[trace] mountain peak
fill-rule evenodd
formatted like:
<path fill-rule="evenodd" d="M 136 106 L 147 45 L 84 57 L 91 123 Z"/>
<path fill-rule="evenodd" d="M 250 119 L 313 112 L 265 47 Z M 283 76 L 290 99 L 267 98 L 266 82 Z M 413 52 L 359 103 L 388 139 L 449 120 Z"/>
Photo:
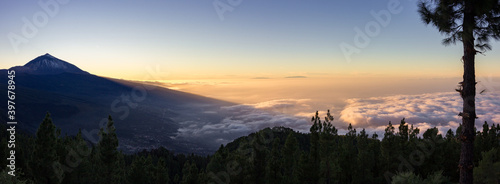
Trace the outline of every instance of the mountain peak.
<path fill-rule="evenodd" d="M 88 72 L 84 71 L 72 64 L 57 58 L 53 56 L 48 53 L 45 54 L 37 57 L 29 62 L 23 66 L 16 67 L 16 70 L 27 73 L 43 75 L 48 74 L 73 73 L 80 74 L 88 74 Z"/>
<path fill-rule="evenodd" d="M 44 54 L 46 55 L 41 55 L 43 56 L 55 58 L 54 56 L 53 56 L 48 53 Z"/>

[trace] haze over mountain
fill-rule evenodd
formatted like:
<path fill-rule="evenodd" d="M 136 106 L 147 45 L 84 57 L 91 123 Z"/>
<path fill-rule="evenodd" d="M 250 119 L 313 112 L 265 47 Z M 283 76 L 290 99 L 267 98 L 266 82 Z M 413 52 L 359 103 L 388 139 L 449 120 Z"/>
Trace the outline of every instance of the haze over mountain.
<path fill-rule="evenodd" d="M 246 122 L 238 118 L 250 112 L 257 112 L 251 108 L 219 100 L 159 87 L 150 84 L 100 77 L 89 73 L 69 63 L 47 54 L 34 58 L 24 66 L 11 67 L 16 73 L 15 81 L 16 85 L 16 118 L 19 123 L 17 127 L 34 134 L 46 113 L 50 112 L 54 123 L 62 130 L 62 135 L 74 135 L 81 129 L 85 138 L 93 142 L 97 142 L 100 127 L 105 126 L 109 114 L 113 117 L 120 142 L 120 149 L 129 152 L 156 147 L 163 146 L 176 152 L 205 154 L 213 152 L 221 145 L 255 130 L 242 125 Z M 268 125 L 266 119 L 262 119 L 262 123 L 253 126 L 258 129 Z M 6 93 L 7 88 L 6 83 L 0 83 L 0 89 Z M 7 70 L 0 70 L 7 82 Z M 4 121 L 8 119 L 3 113 L 0 118 Z M 0 100 L 7 101 L 6 95 L 2 95 Z M 0 106 L 1 111 L 6 112 L 5 106 Z"/>

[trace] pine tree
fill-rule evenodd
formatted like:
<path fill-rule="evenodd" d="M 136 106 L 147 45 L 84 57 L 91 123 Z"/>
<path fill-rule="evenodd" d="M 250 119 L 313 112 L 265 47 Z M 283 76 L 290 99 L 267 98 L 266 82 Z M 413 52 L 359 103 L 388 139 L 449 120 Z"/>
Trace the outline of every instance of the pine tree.
<path fill-rule="evenodd" d="M 245 183 L 251 180 L 251 172 L 250 174 L 251 169 L 249 159 L 249 152 L 247 143 L 245 143 L 246 145 L 241 146 L 237 149 L 229 153 L 226 159 L 227 160 L 226 167 L 227 168 L 226 172 L 229 174 L 230 178 L 230 183 Z M 242 148 L 245 147 L 247 148 Z"/>
<path fill-rule="evenodd" d="M 352 183 L 353 178 L 356 177 L 352 174 L 355 172 L 355 167 L 356 159 L 358 152 L 357 148 L 356 131 L 357 130 L 352 127 L 352 124 L 348 124 L 348 131 L 344 137 L 341 137 L 342 139 L 340 147 L 338 159 L 339 161 L 339 166 L 342 170 L 342 173 L 337 176 L 338 179 L 340 183 Z"/>
<path fill-rule="evenodd" d="M 401 149 L 399 149 L 400 145 L 401 145 L 397 134 L 395 133 L 395 129 L 391 122 L 389 122 L 389 123 L 385 130 L 383 139 L 382 139 L 380 148 L 381 150 L 381 161 L 384 166 L 383 169 L 384 171 L 393 172 L 397 170 L 398 166 L 399 160 L 397 160 L 400 155 L 401 157 Z M 387 178 L 389 176 L 385 176 L 387 180 Z"/>
<path fill-rule="evenodd" d="M 301 152 L 300 157 L 298 163 L 298 177 L 299 183 L 310 183 L 311 180 L 309 174 L 310 174 L 309 167 L 309 159 L 306 153 L 305 152 Z"/>
<path fill-rule="evenodd" d="M 281 169 L 283 168 L 282 166 L 281 153 L 279 147 L 279 138 L 277 138 L 273 141 L 271 153 L 269 156 L 266 168 L 266 179 L 265 179 L 268 184 L 277 184 L 281 183 L 283 178 Z"/>
<path fill-rule="evenodd" d="M 293 132 L 291 132 L 287 137 L 282 153 L 284 161 L 283 162 L 283 173 L 284 179 L 282 183 L 291 184 L 297 184 L 299 183 L 298 176 L 299 173 L 298 168 L 298 159 L 300 155 L 298 143 L 296 138 Z"/>
<path fill-rule="evenodd" d="M 256 183 L 264 183 L 265 172 L 266 164 L 267 149 L 262 140 L 266 138 L 262 137 L 261 133 L 257 133 L 255 137 L 258 137 L 251 142 L 252 150 L 251 160 L 252 164 L 252 171 L 251 176 L 252 174 L 251 180 Z"/>
<path fill-rule="evenodd" d="M 125 183 L 127 182 L 126 177 L 127 179 L 127 172 L 125 160 L 124 155 L 121 151 L 118 154 L 116 163 L 117 165 L 117 167 L 115 169 L 115 175 L 116 173 L 115 177 L 114 175 L 115 183 Z"/>
<path fill-rule="evenodd" d="M 318 183 L 318 179 L 320 160 L 320 138 L 319 134 L 321 122 L 321 120 L 318 114 L 317 110 L 315 116 L 313 116 L 311 122 L 312 120 L 313 124 L 310 129 L 310 151 L 309 156 L 308 173 L 309 179 L 308 183 L 316 184 Z"/>
<path fill-rule="evenodd" d="M 100 167 L 99 178 L 99 183 L 103 183 L 110 184 L 116 183 L 119 181 L 118 164 L 118 159 L 119 153 L 117 149 L 118 145 L 118 139 L 115 130 L 114 123 L 111 116 L 109 116 L 107 125 L 106 130 L 101 129 L 100 134 L 101 138 L 97 146 L 97 156 L 99 160 Z"/>
<path fill-rule="evenodd" d="M 57 153 L 56 149 L 58 145 L 58 138 L 56 135 L 56 128 L 51 119 L 49 113 L 47 113 L 45 118 L 39 127 L 36 133 L 35 146 L 32 155 L 31 164 L 31 168 L 34 178 L 34 182 L 42 184 L 56 184 L 61 183 L 63 177 L 63 171 L 59 162 L 59 157 Z"/>
<path fill-rule="evenodd" d="M 62 179 L 63 181 L 66 176 L 66 172 L 74 170 L 71 168 L 67 168 L 65 165 L 61 165 L 67 163 L 66 162 L 66 157 L 67 159 L 69 149 L 68 149 L 71 143 L 71 138 L 66 135 L 67 136 L 62 137 L 61 134 L 61 129 L 56 127 L 56 135 L 54 135 L 58 138 L 56 139 L 57 143 L 55 144 L 56 154 L 58 155 L 59 159 L 59 163 L 60 163 L 63 170 L 63 175 L 64 177 Z"/>
<path fill-rule="evenodd" d="M 435 127 L 434 128 L 430 128 L 426 130 L 423 134 L 422 147 L 419 148 L 425 151 L 426 156 L 423 162 L 422 166 L 420 166 L 419 172 L 422 176 L 426 176 L 431 174 L 435 172 L 444 170 L 445 161 L 449 153 L 445 153 L 445 146 L 441 144 L 445 142 L 441 134 L 438 134 L 439 130 Z"/>
<path fill-rule="evenodd" d="M 410 132 L 409 137 L 410 142 L 413 142 L 417 140 L 418 138 L 418 134 L 420 133 L 420 129 L 418 128 L 414 128 L 412 124 L 411 127 L 409 131 Z"/>
<path fill-rule="evenodd" d="M 487 122 L 485 121 L 483 125 L 483 129 L 482 131 L 477 133 L 475 142 L 474 146 L 475 150 L 474 154 L 479 156 L 474 160 L 477 161 L 481 159 L 481 153 L 487 151 L 491 150 L 493 148 L 494 144 L 491 143 L 495 143 L 490 139 L 495 139 L 495 136 L 490 136 L 490 128 Z M 493 125 L 491 129 L 495 129 Z"/>
<path fill-rule="evenodd" d="M 188 162 L 185 163 L 182 170 L 183 174 L 181 184 L 198 184 L 198 169 L 194 161 L 190 164 L 189 160 Z"/>
<path fill-rule="evenodd" d="M 69 150 L 66 156 L 63 160 L 65 164 L 63 167 L 70 169 L 66 172 L 65 177 L 62 183 L 75 183 L 80 184 L 92 183 L 91 178 L 92 178 L 90 158 L 91 150 L 88 146 L 85 140 L 83 139 L 81 130 L 80 129 L 75 138 L 68 139 L 67 145 L 64 148 Z"/>
<path fill-rule="evenodd" d="M 462 58 L 464 71 L 463 76 L 463 81 L 459 83 L 458 91 L 463 99 L 463 112 L 459 113 L 462 117 L 462 128 L 460 139 L 462 142 L 459 170 L 460 168 L 460 183 L 469 184 L 473 184 L 473 173 L 472 173 L 474 157 L 474 143 L 475 133 L 474 131 L 476 115 L 475 101 L 476 91 L 475 66 L 475 55 L 484 51 L 492 49 L 489 43 L 490 37 L 496 40 L 500 40 L 500 1 L 496 0 L 433 0 L 431 1 L 421 1 L 419 5 L 419 12 L 423 21 L 427 24 L 431 24 L 448 37 L 443 40 L 443 44 L 447 45 L 462 41 L 463 47 L 463 54 Z"/>
<path fill-rule="evenodd" d="M 155 170 L 155 174 L 154 174 L 156 179 L 155 183 L 158 184 L 166 184 L 170 183 L 170 180 L 168 171 L 166 167 L 166 163 L 164 158 L 162 156 L 158 161 Z"/>
<path fill-rule="evenodd" d="M 151 170 L 152 164 L 151 158 L 150 156 L 146 157 L 142 156 L 136 156 L 133 161 L 130 167 L 130 170 L 128 174 L 128 181 L 131 183 L 135 183 L 148 184 L 152 183 L 151 181 L 155 179 L 152 176 Z"/>
<path fill-rule="evenodd" d="M 375 166 L 375 158 L 373 150 L 370 148 L 368 135 L 366 133 L 365 129 L 362 129 L 357 137 L 357 145 L 358 151 L 359 151 L 355 161 L 356 165 L 355 170 L 351 171 L 353 172 L 353 182 L 351 183 L 368 183 L 373 180 L 373 174 L 371 171 Z"/>
<path fill-rule="evenodd" d="M 131 183 L 146 183 L 146 180 L 144 170 L 145 170 L 143 166 L 145 158 L 141 156 L 136 156 L 130 166 L 130 170 L 128 176 L 128 181 Z"/>
<path fill-rule="evenodd" d="M 409 134 L 410 129 L 408 128 L 408 124 L 406 123 L 405 118 L 403 118 L 400 123 L 400 126 L 398 128 L 398 134 L 401 140 L 405 142 L 409 140 L 409 136 L 410 132 Z"/>
<path fill-rule="evenodd" d="M 480 184 L 499 183 L 500 183 L 500 149 L 498 148 L 494 148 L 489 151 L 483 152 L 482 155 L 483 159 L 480 161 L 478 166 L 474 168 L 473 173 L 474 171 L 474 183 Z"/>
<path fill-rule="evenodd" d="M 333 151 L 337 148 L 338 136 L 338 130 L 330 123 L 335 119 L 331 115 L 329 109 L 325 118 L 324 122 L 319 124 L 320 140 L 320 151 L 319 153 L 320 157 L 319 178 L 319 182 L 328 184 L 335 183 L 335 176 L 340 173 L 340 169 L 338 166 L 338 152 Z"/>
<path fill-rule="evenodd" d="M 399 149 L 403 151 L 400 152 L 404 155 L 410 155 L 410 152 L 415 149 L 410 149 L 411 144 L 410 139 L 410 137 L 413 137 L 411 130 L 405 120 L 405 118 L 403 118 L 400 122 L 400 124 L 398 128 L 397 138 L 398 140 L 397 141 L 399 144 Z"/>
<path fill-rule="evenodd" d="M 460 154 L 459 152 L 460 148 L 460 144 L 456 138 L 456 137 L 454 133 L 451 129 L 449 129 L 446 134 L 445 140 L 444 151 L 447 155 L 446 154 L 446 159 L 444 159 L 443 170 L 443 175 L 448 176 L 455 182 L 458 182 L 458 178 L 459 178 L 457 165 L 459 164 L 459 160 Z M 456 179 L 456 181 L 453 180 Z"/>
<path fill-rule="evenodd" d="M 498 126 L 500 124 L 497 124 L 497 126 L 496 127 L 493 123 L 490 129 L 488 134 L 489 138 L 488 138 L 490 142 L 489 144 L 493 147 L 500 147 L 500 126 Z"/>
<path fill-rule="evenodd" d="M 153 165 L 152 156 L 150 155 L 148 155 L 144 161 L 144 174 L 147 179 L 147 183 L 154 183 L 156 177 L 155 176 L 155 165 Z"/>
<path fill-rule="evenodd" d="M 208 164 L 206 168 L 207 178 L 208 176 L 208 181 L 214 183 L 229 183 L 230 179 L 229 175 L 226 171 L 225 163 L 224 159 L 222 155 L 225 150 L 223 145 L 221 145 L 221 146 L 217 152 L 210 158 L 210 162 Z"/>

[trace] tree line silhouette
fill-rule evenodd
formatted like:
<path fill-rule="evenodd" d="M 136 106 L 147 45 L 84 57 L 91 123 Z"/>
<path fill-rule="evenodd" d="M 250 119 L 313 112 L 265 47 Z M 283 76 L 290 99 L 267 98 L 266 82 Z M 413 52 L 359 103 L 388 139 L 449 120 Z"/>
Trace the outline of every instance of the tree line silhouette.
<path fill-rule="evenodd" d="M 408 124 L 403 118 L 397 129 L 390 121 L 381 137 L 377 134 L 368 135 L 364 128 L 359 132 L 350 124 L 345 135 L 339 135 L 336 127 L 332 125 L 333 117 L 328 113 L 322 121 L 317 112 L 311 119 L 312 125 L 309 133 L 301 133 L 285 127 L 267 128 L 237 139 L 230 143 L 223 145 L 212 155 L 177 154 L 162 147 L 130 154 L 125 154 L 118 150 L 118 140 L 113 120 L 109 116 L 107 126 L 100 130 L 100 139 L 97 145 L 85 140 L 80 132 L 75 136 L 63 136 L 47 114 L 34 136 L 22 133 L 17 134 L 16 163 L 16 178 L 8 175 L 5 167 L 1 170 L 0 179 L 3 183 L 38 183 L 42 184 L 75 183 L 119 183 L 166 184 L 231 183 L 262 183 L 279 184 L 310 183 L 314 184 L 347 183 L 457 183 L 459 179 L 460 135 L 454 132 L 460 132 L 461 126 L 454 131 L 450 129 L 442 136 L 436 128 L 429 128 L 420 136 L 420 129 Z M 474 170 L 474 183 L 499 183 L 500 176 L 500 125 L 490 125 L 484 122 L 482 131 L 476 131 Z M 0 157 L 7 158 L 7 135 L 6 128 L 3 124 L 0 131 L 2 140 L 0 146 Z M 0 164 L 4 166 L 8 164 L 5 159 L 1 159 Z"/>

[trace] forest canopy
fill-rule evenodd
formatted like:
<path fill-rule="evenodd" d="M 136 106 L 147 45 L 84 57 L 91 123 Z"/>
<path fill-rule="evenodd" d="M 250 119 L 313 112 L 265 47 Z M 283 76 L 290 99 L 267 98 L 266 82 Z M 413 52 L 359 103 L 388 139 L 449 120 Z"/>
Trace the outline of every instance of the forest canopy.
<path fill-rule="evenodd" d="M 349 124 L 346 135 L 339 135 L 337 128 L 332 125 L 333 118 L 329 113 L 323 119 L 317 114 L 311 120 L 310 133 L 301 133 L 285 127 L 266 128 L 235 140 L 227 145 L 223 145 L 212 155 L 177 154 L 162 147 L 130 154 L 125 154 L 118 150 L 118 140 L 113 119 L 109 116 L 107 126 L 100 130 L 100 141 L 95 145 L 83 138 L 81 132 L 74 136 L 62 136 L 48 114 L 43 120 L 35 136 L 22 133 L 18 135 L 16 169 L 16 177 L 9 176 L 5 167 L 0 175 L 1 183 L 161 183 L 179 184 L 210 183 L 387 183 L 458 183 L 458 165 L 460 150 L 460 143 L 457 138 L 461 127 L 456 130 L 448 130 L 445 135 L 439 134 L 438 128 L 431 128 L 420 134 L 420 129 L 409 124 L 403 118 L 397 127 L 389 121 L 382 136 L 375 133 L 369 136 L 364 129 L 358 130 Z M 493 183 L 500 181 L 500 142 L 500 125 L 484 123 L 482 131 L 476 131 L 475 149 L 477 156 L 474 161 L 474 183 Z M 2 125 L 0 133 L 2 140 L 0 147 L 0 156 L 7 158 L 7 128 Z M 8 165 L 7 160 L 3 159 L 1 164 Z"/>

